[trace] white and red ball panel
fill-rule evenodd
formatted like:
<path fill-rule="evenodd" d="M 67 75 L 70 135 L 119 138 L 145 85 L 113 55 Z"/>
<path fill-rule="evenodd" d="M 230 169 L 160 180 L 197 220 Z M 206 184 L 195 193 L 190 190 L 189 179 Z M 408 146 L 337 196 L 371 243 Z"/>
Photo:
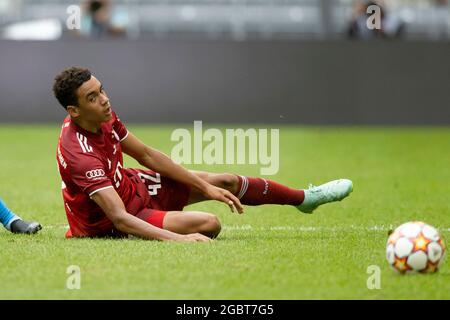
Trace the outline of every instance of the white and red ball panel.
<path fill-rule="evenodd" d="M 439 243 L 435 242 L 432 242 L 428 244 L 428 259 L 433 263 L 437 263 L 442 258 L 443 254 L 443 249 Z"/>
<path fill-rule="evenodd" d="M 399 258 L 403 258 L 407 257 L 411 254 L 414 247 L 414 243 L 410 239 L 405 237 L 398 238 L 394 246 L 394 251 L 395 255 Z"/>
<path fill-rule="evenodd" d="M 419 223 L 414 222 L 410 222 L 402 225 L 399 227 L 399 231 L 403 237 L 413 238 L 418 237 L 422 229 L 422 225 Z"/>
<path fill-rule="evenodd" d="M 424 237 L 432 241 L 439 241 L 440 237 L 438 231 L 434 228 L 428 225 L 425 225 L 422 229 L 422 233 Z"/>
<path fill-rule="evenodd" d="M 428 258 L 427 254 L 423 251 L 420 250 L 409 255 L 407 259 L 407 263 L 410 268 L 415 271 L 423 271 L 427 268 L 428 262 Z"/>

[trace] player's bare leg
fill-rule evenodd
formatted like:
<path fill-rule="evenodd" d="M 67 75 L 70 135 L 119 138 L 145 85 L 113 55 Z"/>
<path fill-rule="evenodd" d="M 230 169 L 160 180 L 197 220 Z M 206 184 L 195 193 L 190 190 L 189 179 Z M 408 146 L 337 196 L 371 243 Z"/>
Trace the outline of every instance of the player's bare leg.
<path fill-rule="evenodd" d="M 216 173 L 212 173 L 200 171 L 190 171 L 209 183 L 215 186 L 225 189 L 229 191 L 235 195 L 238 193 L 239 184 L 239 180 L 237 176 L 233 174 L 225 173 L 218 174 Z M 191 204 L 208 200 L 200 191 L 196 189 L 192 189 L 188 202 L 188 204 Z"/>
<path fill-rule="evenodd" d="M 221 230 L 221 226 L 220 222 L 218 218 L 212 214 L 208 213 L 192 211 L 169 211 L 164 218 L 163 227 L 164 229 L 181 234 L 200 233 L 207 236 L 211 238 L 217 237 Z"/>

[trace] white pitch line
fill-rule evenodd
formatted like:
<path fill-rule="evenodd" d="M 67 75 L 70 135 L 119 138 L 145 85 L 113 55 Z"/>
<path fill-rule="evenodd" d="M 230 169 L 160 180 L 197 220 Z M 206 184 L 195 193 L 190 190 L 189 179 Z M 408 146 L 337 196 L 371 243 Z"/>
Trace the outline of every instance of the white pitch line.
<path fill-rule="evenodd" d="M 387 231 L 395 229 L 395 226 L 387 226 L 383 225 L 377 226 L 357 226 L 353 225 L 337 227 L 317 226 L 271 226 L 266 227 L 262 226 L 256 227 L 247 224 L 245 225 L 225 225 L 221 228 L 224 230 L 237 231 L 247 231 L 251 230 L 260 231 L 290 231 L 313 232 L 323 232 L 346 231 L 350 230 L 363 231 Z M 444 228 L 437 228 L 441 232 L 450 232 L 450 228 Z"/>
<path fill-rule="evenodd" d="M 353 225 L 337 227 L 319 226 L 285 226 L 281 225 L 277 226 L 269 226 L 265 227 L 263 226 L 255 227 L 248 224 L 242 225 L 226 225 L 222 226 L 222 230 L 233 231 L 290 231 L 313 232 L 325 232 L 346 231 L 350 230 L 361 231 L 387 231 L 391 230 L 395 228 L 395 226 L 388 226 L 384 225 L 374 226 L 357 226 Z M 69 225 L 44 225 L 43 228 L 46 229 L 69 229 Z M 441 232 L 450 232 L 450 228 L 444 227 L 442 228 L 436 228 Z"/>
<path fill-rule="evenodd" d="M 44 229 L 64 229 L 68 230 L 69 229 L 69 225 L 45 225 L 44 223 L 43 228 Z"/>

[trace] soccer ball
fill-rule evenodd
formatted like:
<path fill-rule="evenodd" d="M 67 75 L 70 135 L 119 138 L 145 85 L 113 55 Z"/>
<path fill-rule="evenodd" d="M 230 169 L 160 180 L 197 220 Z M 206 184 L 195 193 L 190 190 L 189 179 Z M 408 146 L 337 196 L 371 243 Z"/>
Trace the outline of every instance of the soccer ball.
<path fill-rule="evenodd" d="M 445 252 L 445 245 L 443 240 L 435 228 L 422 222 L 408 222 L 398 227 L 389 237 L 387 243 L 386 256 L 389 263 L 395 270 L 402 274 L 415 272 L 428 273 L 436 272 L 443 263 Z"/>

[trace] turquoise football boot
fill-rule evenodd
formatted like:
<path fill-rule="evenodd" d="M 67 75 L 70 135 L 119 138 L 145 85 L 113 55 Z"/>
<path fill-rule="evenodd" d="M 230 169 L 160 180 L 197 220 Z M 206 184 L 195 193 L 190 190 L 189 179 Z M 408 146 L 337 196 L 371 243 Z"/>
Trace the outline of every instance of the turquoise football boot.
<path fill-rule="evenodd" d="M 341 180 L 336 180 L 317 186 L 310 185 L 309 189 L 305 190 L 305 197 L 303 203 L 300 205 L 296 206 L 299 211 L 310 214 L 319 206 L 331 202 L 340 201 L 347 197 L 353 190 L 353 184 L 351 180 L 345 179 L 339 179 Z"/>

